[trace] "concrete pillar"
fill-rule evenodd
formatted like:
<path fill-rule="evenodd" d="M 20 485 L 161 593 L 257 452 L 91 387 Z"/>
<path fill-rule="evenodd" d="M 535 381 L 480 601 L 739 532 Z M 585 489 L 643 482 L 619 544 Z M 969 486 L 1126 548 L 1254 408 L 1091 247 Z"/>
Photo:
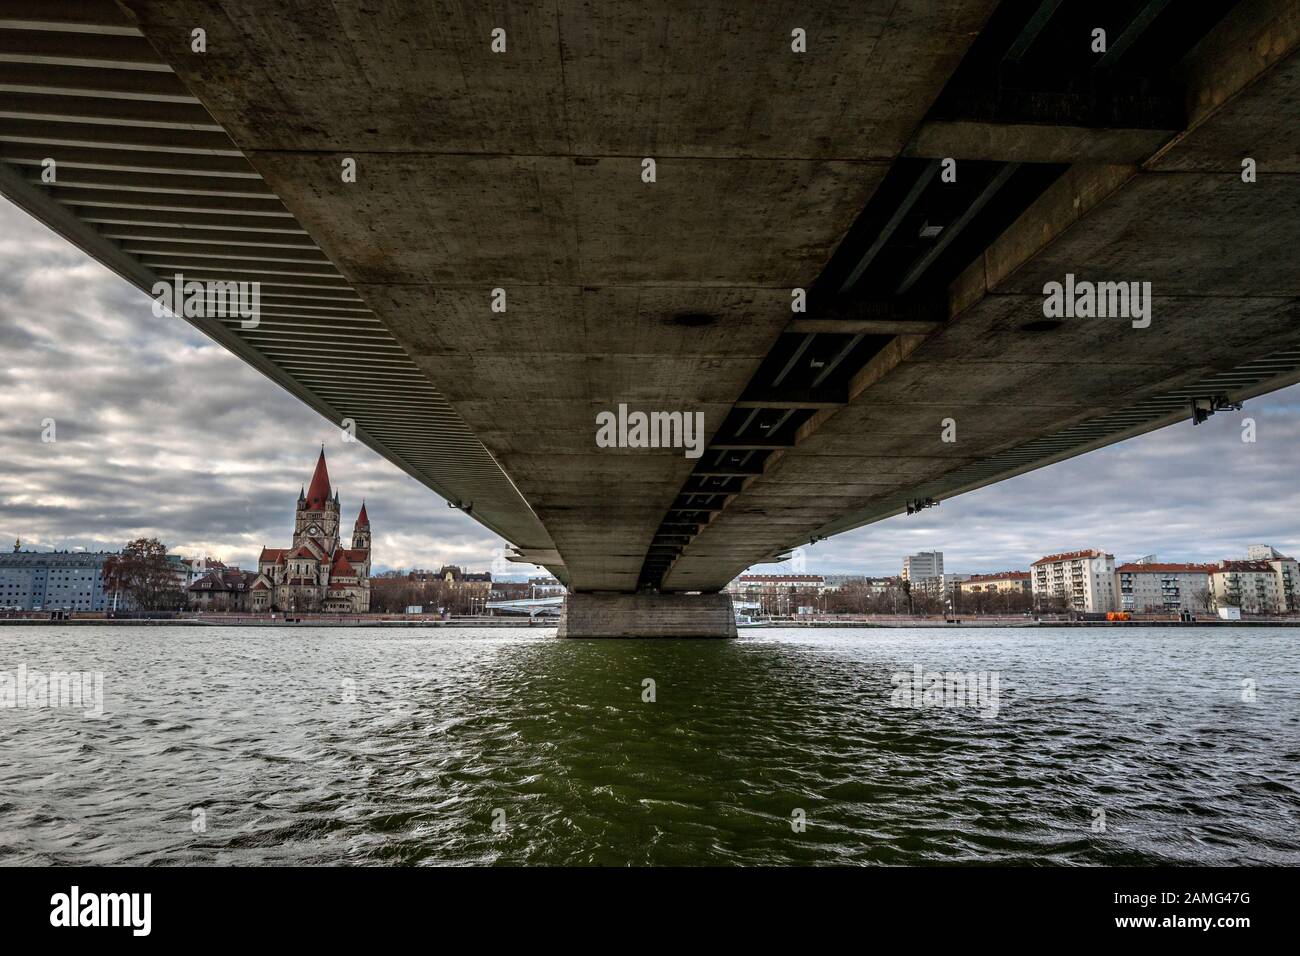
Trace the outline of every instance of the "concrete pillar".
<path fill-rule="evenodd" d="M 730 595 L 723 592 L 711 594 L 670 594 L 574 593 L 567 596 L 558 627 L 558 636 L 577 638 L 733 638 L 737 636 L 734 613 Z"/>

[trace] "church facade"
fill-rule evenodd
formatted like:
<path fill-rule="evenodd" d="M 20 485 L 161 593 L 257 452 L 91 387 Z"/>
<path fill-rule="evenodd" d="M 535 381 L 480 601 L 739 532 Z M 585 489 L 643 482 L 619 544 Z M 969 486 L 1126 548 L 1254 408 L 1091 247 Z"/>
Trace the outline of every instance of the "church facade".
<path fill-rule="evenodd" d="M 249 603 L 253 611 L 364 613 L 370 610 L 371 532 L 364 501 L 352 530 L 350 545 L 341 538 L 340 503 L 337 491 L 331 488 L 323 447 L 309 486 L 301 491 L 296 507 L 294 534 L 291 547 L 286 549 L 264 548 L 259 558 L 257 580 L 250 586 Z"/>

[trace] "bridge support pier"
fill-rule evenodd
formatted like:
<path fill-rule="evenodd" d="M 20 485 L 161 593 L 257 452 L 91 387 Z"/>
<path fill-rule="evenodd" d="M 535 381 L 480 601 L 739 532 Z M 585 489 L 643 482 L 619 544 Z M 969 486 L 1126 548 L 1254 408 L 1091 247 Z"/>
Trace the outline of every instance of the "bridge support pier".
<path fill-rule="evenodd" d="M 712 594 L 671 594 L 572 593 L 566 599 L 558 627 L 558 636 L 574 638 L 735 638 L 737 633 L 730 594 L 724 592 Z"/>

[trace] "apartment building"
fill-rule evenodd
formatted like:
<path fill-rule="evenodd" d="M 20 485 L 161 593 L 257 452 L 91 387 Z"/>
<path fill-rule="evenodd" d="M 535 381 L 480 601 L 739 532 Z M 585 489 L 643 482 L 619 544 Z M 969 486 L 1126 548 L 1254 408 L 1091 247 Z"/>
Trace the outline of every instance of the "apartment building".
<path fill-rule="evenodd" d="M 1300 611 L 1300 565 L 1295 558 L 1285 555 L 1268 545 L 1251 545 L 1248 549 L 1247 560 L 1266 561 L 1272 566 L 1278 578 L 1280 609 L 1284 611 Z"/>
<path fill-rule="evenodd" d="M 106 552 L 37 552 L 20 550 L 20 544 L 16 541 L 12 553 L 0 555 L 0 608 L 26 610 L 102 611 L 112 603 L 112 597 L 105 592 L 103 579 L 103 564 L 113 554 Z"/>
<path fill-rule="evenodd" d="M 827 588 L 825 577 L 819 574 L 790 574 L 756 574 L 742 575 L 729 583 L 728 590 L 736 607 L 763 614 L 780 615 L 794 614 L 802 607 L 810 606 Z"/>
<path fill-rule="evenodd" d="M 1279 613 L 1286 609 L 1282 588 L 1282 579 L 1272 562 L 1264 560 L 1224 560 L 1218 565 L 1211 576 L 1215 599 L 1219 607 L 1239 607 L 1243 613 L 1264 614 Z"/>
<path fill-rule="evenodd" d="M 1119 610 L 1133 612 L 1205 613 L 1212 610 L 1213 594 L 1211 578 L 1216 566 L 1211 564 L 1161 563 L 1150 559 L 1121 565 L 1116 570 Z"/>
<path fill-rule="evenodd" d="M 943 551 L 929 551 L 914 554 L 904 558 L 901 577 L 902 581 L 909 582 L 914 590 L 922 590 L 938 593 L 944 589 L 944 572 Z"/>
<path fill-rule="evenodd" d="M 746 574 L 733 580 L 728 589 L 733 596 L 741 597 L 762 593 L 780 593 L 787 594 L 793 591 L 802 592 L 812 591 L 820 593 L 826 589 L 827 585 L 825 577 L 819 574 Z"/>
<path fill-rule="evenodd" d="M 970 574 L 946 573 L 938 577 L 926 579 L 920 589 L 937 596 L 950 596 L 967 581 L 971 578 Z"/>
<path fill-rule="evenodd" d="M 864 592 L 868 594 L 880 594 L 897 587 L 897 578 L 875 577 L 862 574 L 840 573 L 829 573 L 824 575 L 824 591 L 847 591 Z"/>
<path fill-rule="evenodd" d="M 1094 549 L 1047 555 L 1031 564 L 1032 592 L 1036 604 L 1041 606 L 1060 601 L 1067 608 L 1087 613 L 1103 613 L 1117 609 L 1114 556 Z"/>
<path fill-rule="evenodd" d="M 961 594 L 986 593 L 1015 593 L 1032 594 L 1032 583 L 1031 574 L 1026 571 L 1007 571 L 995 573 L 970 575 L 966 580 L 957 583 L 957 589 Z"/>

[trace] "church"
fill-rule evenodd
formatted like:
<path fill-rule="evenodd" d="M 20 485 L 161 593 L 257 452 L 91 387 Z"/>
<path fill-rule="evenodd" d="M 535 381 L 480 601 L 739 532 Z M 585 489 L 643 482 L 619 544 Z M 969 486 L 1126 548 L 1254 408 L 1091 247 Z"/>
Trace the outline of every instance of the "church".
<path fill-rule="evenodd" d="M 292 547 L 287 549 L 263 548 L 259 559 L 257 580 L 250 586 L 249 603 L 253 611 L 364 613 L 370 610 L 371 531 L 364 501 L 354 525 L 350 547 L 345 547 L 340 538 L 340 503 L 338 493 L 331 488 L 323 446 L 310 485 L 300 493 L 297 503 Z"/>

